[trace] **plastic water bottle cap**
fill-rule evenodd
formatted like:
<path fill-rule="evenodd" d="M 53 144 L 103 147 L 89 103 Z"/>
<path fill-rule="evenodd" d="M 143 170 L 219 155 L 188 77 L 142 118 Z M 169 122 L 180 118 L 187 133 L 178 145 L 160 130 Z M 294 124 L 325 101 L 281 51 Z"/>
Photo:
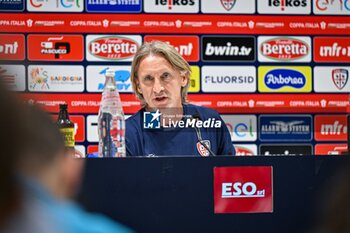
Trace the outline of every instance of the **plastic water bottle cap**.
<path fill-rule="evenodd" d="M 113 69 L 110 69 L 106 70 L 106 71 L 105 75 L 108 76 L 113 76 L 114 78 L 115 74 L 115 71 Z"/>

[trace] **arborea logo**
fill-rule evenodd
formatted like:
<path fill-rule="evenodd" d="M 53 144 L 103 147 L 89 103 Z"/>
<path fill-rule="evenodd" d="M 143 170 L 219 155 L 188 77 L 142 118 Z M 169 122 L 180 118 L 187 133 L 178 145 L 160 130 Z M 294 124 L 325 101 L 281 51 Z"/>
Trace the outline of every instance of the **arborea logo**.
<path fill-rule="evenodd" d="M 248 213 L 269 212 L 273 211 L 272 166 L 257 166 L 253 167 L 214 167 L 214 213 Z"/>

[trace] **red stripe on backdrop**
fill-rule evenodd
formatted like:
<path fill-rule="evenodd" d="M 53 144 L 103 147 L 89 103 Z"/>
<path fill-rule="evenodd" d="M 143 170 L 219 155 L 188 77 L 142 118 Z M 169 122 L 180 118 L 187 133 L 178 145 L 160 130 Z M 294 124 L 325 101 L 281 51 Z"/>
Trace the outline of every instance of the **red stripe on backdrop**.
<path fill-rule="evenodd" d="M 61 33 L 59 32 L 90 33 L 139 33 L 185 34 L 276 34 L 277 31 L 279 35 L 285 34 L 292 35 L 296 34 L 321 35 L 327 34 L 340 35 L 350 35 L 350 27 L 348 16 L 309 16 L 305 17 L 295 16 L 276 16 L 244 15 L 208 15 L 188 14 L 184 15 L 156 14 L 137 14 L 130 16 L 130 14 L 26 14 L 8 14 L 4 13 L 0 15 L 0 27 L 3 32 L 19 32 L 23 33 L 30 32 Z"/>
<path fill-rule="evenodd" d="M 189 99 L 191 103 L 216 109 L 220 113 L 229 114 L 252 113 L 258 114 L 263 113 L 350 113 L 350 109 L 348 100 L 349 96 L 348 94 L 260 94 L 232 94 L 228 95 L 222 94 L 190 94 Z M 101 98 L 101 94 L 43 94 L 21 93 L 19 96 L 31 103 L 43 105 L 45 110 L 52 113 L 57 113 L 59 108 L 59 103 L 67 103 L 69 106 L 69 113 L 97 114 Z M 140 109 L 140 104 L 133 94 L 121 94 L 121 98 L 123 102 L 123 108 L 125 113 L 132 114 Z"/>

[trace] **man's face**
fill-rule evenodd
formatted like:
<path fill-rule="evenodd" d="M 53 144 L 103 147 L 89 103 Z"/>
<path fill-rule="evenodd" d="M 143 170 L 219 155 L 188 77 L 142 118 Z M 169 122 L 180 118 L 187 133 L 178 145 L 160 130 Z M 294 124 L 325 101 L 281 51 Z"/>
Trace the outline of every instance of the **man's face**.
<path fill-rule="evenodd" d="M 181 75 L 179 71 L 174 69 L 171 65 L 167 60 L 160 56 L 155 55 L 151 55 L 144 58 L 141 62 L 138 71 L 137 70 L 138 75 L 137 86 L 138 90 L 143 96 L 147 105 L 146 108 L 149 110 L 153 109 L 172 108 L 182 108 L 181 93 L 181 88 L 186 86 L 188 80 L 186 79 L 185 75 Z"/>

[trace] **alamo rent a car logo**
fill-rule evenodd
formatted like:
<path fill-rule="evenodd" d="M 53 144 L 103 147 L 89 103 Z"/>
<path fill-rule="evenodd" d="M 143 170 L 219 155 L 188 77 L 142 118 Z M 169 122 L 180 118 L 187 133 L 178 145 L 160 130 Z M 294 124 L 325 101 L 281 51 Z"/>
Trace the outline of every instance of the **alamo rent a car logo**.
<path fill-rule="evenodd" d="M 312 88 L 311 67 L 297 66 L 274 67 L 272 66 L 260 66 L 258 69 L 259 76 L 258 79 L 258 88 L 260 92 L 293 92 L 304 93 L 311 92 Z"/>
<path fill-rule="evenodd" d="M 317 0 L 313 0 L 313 11 L 315 14 L 328 15 L 346 15 L 350 14 L 350 1 L 346 0 L 345 1 L 341 0 L 331 1 Z"/>
<path fill-rule="evenodd" d="M 82 61 L 84 58 L 84 40 L 82 35 L 59 35 L 28 35 L 27 41 L 28 41 L 28 57 L 29 60 L 38 61 Z"/>
<path fill-rule="evenodd" d="M 34 92 L 84 92 L 84 67 L 76 65 L 69 66 L 55 65 L 28 65 L 28 87 L 29 91 Z"/>
<path fill-rule="evenodd" d="M 259 118 L 259 137 L 261 141 L 312 141 L 312 117 L 309 115 L 260 115 Z"/>
<path fill-rule="evenodd" d="M 258 13 L 263 14 L 310 14 L 311 12 L 311 0 L 259 0 L 258 2 L 257 0 L 258 6 Z"/>
<path fill-rule="evenodd" d="M 20 34 L 0 34 L 0 60 L 24 60 L 25 58 L 25 39 L 24 35 Z"/>
<path fill-rule="evenodd" d="M 86 45 L 87 57 L 86 57 L 88 61 L 132 61 L 134 55 L 142 42 L 141 36 L 114 35 L 88 35 L 86 38 Z"/>
<path fill-rule="evenodd" d="M 198 13 L 199 9 L 199 0 L 146 0 L 148 1 L 144 1 L 144 11 L 148 13 Z"/>
<path fill-rule="evenodd" d="M 321 66 L 318 66 L 314 67 L 314 88 L 315 92 L 319 92 L 323 93 L 330 92 L 349 93 L 350 87 L 349 75 L 350 73 L 350 66 L 338 67 Z"/>
<path fill-rule="evenodd" d="M 82 12 L 84 7 L 84 4 L 82 0 L 62 0 L 58 1 L 58 0 L 55 1 L 51 0 L 52 1 L 45 0 L 47 1 L 39 0 L 27 0 L 27 9 L 28 11 L 39 12 Z"/>
<path fill-rule="evenodd" d="M 216 37 L 212 36 L 202 36 L 202 49 L 201 53 L 203 61 L 214 61 L 237 62 L 242 62 L 255 61 L 255 37 L 224 36 L 220 36 Z"/>
<path fill-rule="evenodd" d="M 264 144 L 260 145 L 259 153 L 260 155 L 269 156 L 293 156 L 312 155 L 313 153 L 313 148 L 311 144 Z"/>
<path fill-rule="evenodd" d="M 269 213 L 273 211 L 273 170 L 272 166 L 247 166 L 243 167 L 214 167 L 214 214 L 223 213 L 262 213 L 264 212 Z"/>
<path fill-rule="evenodd" d="M 1 1 L 0 2 L 0 11 L 23 11 L 24 9 L 24 1 L 26 0 L 3 0 Z"/>
<path fill-rule="evenodd" d="M 132 89 L 130 79 L 130 71 L 131 67 L 129 66 L 87 66 L 86 70 L 87 72 L 87 91 L 90 92 L 102 92 L 104 88 L 105 76 L 106 70 L 111 69 L 115 71 L 115 79 L 117 87 L 119 92 L 126 93 L 131 93 Z"/>
<path fill-rule="evenodd" d="M 86 0 L 86 11 L 89 12 L 113 12 L 130 13 L 134 13 L 141 12 L 142 8 L 142 0 L 136 0 L 122 1 L 112 0 L 108 1 L 102 0 L 104 1 L 98 0 Z"/>
<path fill-rule="evenodd" d="M 315 118 L 315 140 L 322 141 L 346 141 L 348 132 L 347 119 L 346 115 L 316 115 Z"/>
<path fill-rule="evenodd" d="M 315 37 L 314 40 L 314 58 L 315 62 L 350 62 L 350 37 Z"/>
<path fill-rule="evenodd" d="M 271 62 L 269 61 L 276 62 L 274 61 L 281 62 L 311 62 L 311 41 L 310 37 L 279 37 L 259 36 L 258 39 L 258 48 L 259 46 L 258 55 L 258 60 L 261 62 Z"/>
<path fill-rule="evenodd" d="M 197 62 L 199 59 L 199 40 L 198 36 L 145 36 L 144 39 L 145 42 L 149 42 L 155 40 L 159 40 L 164 41 L 169 44 L 173 46 L 184 58 L 186 61 L 191 62 Z"/>

